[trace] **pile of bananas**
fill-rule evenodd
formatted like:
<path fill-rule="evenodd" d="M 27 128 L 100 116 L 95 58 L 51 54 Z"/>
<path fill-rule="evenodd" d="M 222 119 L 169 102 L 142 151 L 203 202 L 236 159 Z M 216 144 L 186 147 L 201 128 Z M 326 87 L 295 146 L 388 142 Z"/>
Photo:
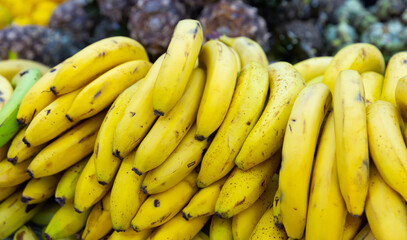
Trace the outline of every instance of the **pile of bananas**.
<path fill-rule="evenodd" d="M 375 46 L 364 43 L 349 45 L 332 57 L 312 58 L 293 65 L 286 62 L 269 63 L 259 44 L 245 37 L 230 38 L 226 36 L 203 43 L 203 31 L 199 21 L 187 19 L 179 22 L 166 52 L 153 63 L 149 62 L 145 49 L 136 41 L 126 37 L 111 37 L 92 44 L 53 68 L 48 69 L 38 66 L 2 67 L 11 61 L 0 62 L 0 73 L 6 77 L 0 80 L 0 97 L 5 104 L 0 108 L 0 176 L 0 239 L 13 235 L 23 239 L 36 239 L 35 235 L 24 225 L 29 222 L 43 226 L 43 239 L 103 239 L 299 239 L 407 239 L 407 155 L 405 122 L 407 118 L 407 52 L 394 54 L 385 70 L 383 55 Z"/>

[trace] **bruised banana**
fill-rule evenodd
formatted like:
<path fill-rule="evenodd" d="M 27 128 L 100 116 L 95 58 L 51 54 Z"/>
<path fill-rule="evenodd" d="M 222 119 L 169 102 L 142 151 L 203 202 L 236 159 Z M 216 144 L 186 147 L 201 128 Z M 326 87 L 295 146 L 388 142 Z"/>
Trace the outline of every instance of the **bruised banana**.
<path fill-rule="evenodd" d="M 18 185 L 31 178 L 27 172 L 27 168 L 32 160 L 28 160 L 18 164 L 14 165 L 5 159 L 0 161 L 0 187 L 10 187 Z"/>
<path fill-rule="evenodd" d="M 324 75 L 325 72 L 333 58 L 334 57 L 330 57 L 325 56 L 321 57 L 315 57 L 304 60 L 299 62 L 292 66 L 301 74 L 307 84 L 313 79 L 314 79 L 319 76 Z"/>
<path fill-rule="evenodd" d="M 39 146 L 28 147 L 23 141 L 24 136 L 27 128 L 25 127 L 17 133 L 13 139 L 7 153 L 7 160 L 13 164 L 14 165 L 25 161 L 33 157 L 42 150 L 45 146 L 45 144 L 37 145 Z"/>
<path fill-rule="evenodd" d="M 41 73 L 41 74 L 45 74 L 48 70 L 49 72 L 49 67 L 41 63 L 30 60 L 22 59 L 11 59 L 7 60 L 1 60 L 0 63 L 0 75 L 4 76 L 6 78 L 11 82 L 13 77 L 22 70 L 32 68 L 38 69 Z"/>
<path fill-rule="evenodd" d="M 112 228 L 111 213 L 110 196 L 109 192 L 100 202 L 93 207 L 87 219 L 85 228 L 82 234 L 81 239 L 86 240 L 92 240 L 101 239 L 110 232 Z"/>
<path fill-rule="evenodd" d="M 0 202 L 1 202 L 7 198 L 17 190 L 20 186 L 18 185 L 14 186 L 8 187 L 0 187 Z"/>
<path fill-rule="evenodd" d="M 365 72 L 361 74 L 363 84 L 365 93 L 365 100 L 366 106 L 370 104 L 375 102 L 381 98 L 382 87 L 383 83 L 383 77 L 381 74 L 374 72 Z"/>
<path fill-rule="evenodd" d="M 0 76 L 0 112 L 6 103 L 10 98 L 14 90 L 8 79 L 7 79 L 1 75 Z"/>
<path fill-rule="evenodd" d="M 35 179 L 31 179 L 27 184 L 22 192 L 21 201 L 28 204 L 35 204 L 43 202 L 50 198 L 50 197 L 54 195 L 56 187 L 61 176 L 61 174 L 56 174 L 54 175 L 48 176 L 41 178 Z"/>
<path fill-rule="evenodd" d="M 219 239 L 226 240 L 233 240 L 232 227 L 232 218 L 227 218 L 225 219 L 220 217 L 214 214 L 211 218 L 211 222 L 210 226 L 209 235 L 210 240 L 215 240 Z"/>
<path fill-rule="evenodd" d="M 31 228 L 25 225 L 23 226 L 17 230 L 14 234 L 13 240 L 38 240 L 38 238 L 37 236 Z"/>
<path fill-rule="evenodd" d="M 385 74 L 384 76 L 382 93 L 381 95 L 381 99 L 389 102 L 396 105 L 396 88 L 398 83 L 401 78 L 407 75 L 407 70 L 405 66 L 407 61 L 407 52 L 400 52 L 393 55 L 390 59 L 387 65 Z"/>
<path fill-rule="evenodd" d="M 406 77 L 402 77 L 397 84 L 396 88 L 395 97 L 396 103 L 400 111 L 402 118 L 403 116 L 404 121 L 407 121 L 407 75 Z"/>

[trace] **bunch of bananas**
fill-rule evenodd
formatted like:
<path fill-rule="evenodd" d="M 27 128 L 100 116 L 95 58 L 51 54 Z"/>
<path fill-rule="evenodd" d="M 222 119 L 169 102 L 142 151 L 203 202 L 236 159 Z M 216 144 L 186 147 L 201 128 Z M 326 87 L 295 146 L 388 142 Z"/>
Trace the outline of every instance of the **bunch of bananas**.
<path fill-rule="evenodd" d="M 199 21 L 188 19 L 179 21 L 166 53 L 151 64 L 144 48 L 137 41 L 124 37 L 110 37 L 90 45 L 58 65 L 42 73 L 32 66 L 17 73 L 15 69 L 7 74 L 16 87 L 0 88 L 0 97 L 9 94 L 0 114 L 0 176 L 0 239 L 5 238 L 14 233 L 22 239 L 37 239 L 25 224 L 29 221 L 44 227 L 42 234 L 45 239 L 74 239 L 80 233 L 82 239 L 238 239 L 407 239 L 407 155 L 405 122 L 407 118 L 407 54 L 403 52 L 393 56 L 386 69 L 381 52 L 374 45 L 359 43 L 345 47 L 334 56 L 312 58 L 293 65 L 286 62 L 269 63 L 260 45 L 245 37 L 232 38 L 225 36 L 203 43 L 203 30 Z"/>

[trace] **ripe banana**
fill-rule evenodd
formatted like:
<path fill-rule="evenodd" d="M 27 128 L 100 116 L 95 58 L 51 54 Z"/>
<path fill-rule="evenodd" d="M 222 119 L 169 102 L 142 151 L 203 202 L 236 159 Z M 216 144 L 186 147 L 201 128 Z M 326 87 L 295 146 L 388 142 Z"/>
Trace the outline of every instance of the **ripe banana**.
<path fill-rule="evenodd" d="M 306 86 L 312 85 L 318 83 L 322 83 L 323 79 L 323 77 L 325 76 L 321 75 L 317 77 L 310 80 L 311 81 L 306 82 Z"/>
<path fill-rule="evenodd" d="M 299 62 L 294 65 L 294 67 L 302 76 L 307 84 L 313 79 L 324 74 L 332 60 L 333 60 L 333 57 L 324 56 L 322 57 L 315 57 L 304 60 Z"/>
<path fill-rule="evenodd" d="M 150 62 L 141 60 L 136 60 L 124 63 L 113 68 L 100 76 L 84 87 L 74 100 L 72 104 L 67 112 L 66 117 L 71 121 L 76 121 L 91 117 L 95 115 L 110 105 L 117 97 L 121 93 L 127 88 L 143 78 L 147 73 L 152 65 Z"/>
<path fill-rule="evenodd" d="M 260 118 L 244 142 L 235 160 L 236 166 L 243 170 L 247 170 L 268 159 L 280 149 L 283 143 L 283 139 L 290 113 L 295 100 L 298 94 L 305 86 L 304 80 L 301 75 L 291 64 L 284 62 L 278 62 L 272 64 L 268 67 L 268 71 L 270 92 L 268 102 Z"/>
<path fill-rule="evenodd" d="M 65 171 L 62 176 L 57 185 L 55 192 L 55 200 L 58 204 L 62 206 L 67 202 L 73 202 L 74 198 L 75 190 L 78 179 L 80 175 L 88 160 L 88 158 L 86 158 L 75 164 Z"/>
<path fill-rule="evenodd" d="M 120 168 L 115 178 L 111 192 L 110 204 L 111 206 L 111 221 L 113 224 L 113 229 L 117 231 L 124 231 L 129 228 L 131 222 L 134 217 L 147 196 L 147 195 L 142 192 L 141 188 L 141 184 L 144 178 L 144 175 L 140 176 L 132 172 L 132 168 L 135 152 L 134 152 L 129 155 L 123 159 L 121 163 Z"/>
<path fill-rule="evenodd" d="M 385 62 L 382 54 L 378 48 L 371 44 L 367 43 L 357 43 L 346 46 L 336 53 L 325 72 L 323 81 L 329 88 L 333 96 L 336 94 L 334 94 L 335 82 L 340 72 L 344 70 L 354 70 L 360 73 L 369 71 L 373 71 L 378 73 L 383 74 L 385 66 Z"/>
<path fill-rule="evenodd" d="M 0 187 L 0 202 L 1 202 L 7 198 L 17 190 L 20 186 L 18 185 L 14 186 L 8 187 Z"/>
<path fill-rule="evenodd" d="M 0 63 L 0 75 L 4 76 L 6 78 L 11 82 L 13 77 L 19 72 L 25 69 L 31 68 L 35 68 L 39 70 L 42 74 L 45 74 L 49 69 L 49 67 L 41 63 L 30 60 L 22 59 L 11 59 L 7 60 L 1 60 Z"/>
<path fill-rule="evenodd" d="M 0 187 L 10 187 L 18 185 L 24 182 L 30 178 L 29 174 L 27 172 L 27 168 L 30 164 L 31 160 L 30 160 L 14 165 L 5 159 L 0 161 Z"/>
<path fill-rule="evenodd" d="M 61 206 L 56 203 L 57 202 L 51 201 L 49 201 L 45 203 L 45 204 L 41 209 L 41 211 L 40 211 L 31 218 L 30 222 L 37 224 L 35 225 L 43 226 L 47 226 L 55 214 L 60 208 Z"/>
<path fill-rule="evenodd" d="M 31 179 L 27 184 L 24 189 L 21 197 L 21 201 L 28 204 L 35 204 L 40 203 L 45 201 L 49 198 L 54 195 L 56 187 L 61 176 L 61 174 L 56 174 L 49 176 L 45 177 L 36 179 Z"/>
<path fill-rule="evenodd" d="M 193 237 L 192 240 L 210 240 L 209 236 L 204 233 L 204 232 L 201 231 Z"/>
<path fill-rule="evenodd" d="M 338 74 L 335 85 L 334 105 L 335 133 L 337 168 L 339 181 L 341 192 L 346 204 L 348 212 L 354 215 L 360 216 L 363 212 L 368 188 L 369 164 L 369 159 L 365 102 L 365 97 L 363 83 L 360 74 L 353 70 L 345 70 Z"/>
<path fill-rule="evenodd" d="M 373 164 L 370 168 L 369 189 L 366 202 L 366 207 L 365 209 L 368 222 L 374 236 L 378 239 L 407 239 L 407 207 L 403 198 L 395 191 L 386 184 Z"/>
<path fill-rule="evenodd" d="M 112 228 L 111 213 L 110 196 L 109 192 L 102 200 L 93 207 L 87 219 L 85 228 L 82 234 L 81 239 L 86 240 L 94 240 L 101 239 L 110 232 Z"/>
<path fill-rule="evenodd" d="M 260 45 L 256 42 L 247 37 L 243 36 L 234 38 L 226 36 L 227 35 L 223 35 L 217 40 L 219 40 L 235 50 L 239 55 L 242 68 L 246 66 L 248 63 L 253 61 L 259 63 L 265 67 L 268 65 L 268 60 L 266 55 L 264 51 Z"/>
<path fill-rule="evenodd" d="M 137 232 L 130 228 L 123 232 L 112 231 L 114 232 L 109 236 L 108 240 L 146 240 L 151 233 L 154 229 L 147 229 L 140 232 Z"/>
<path fill-rule="evenodd" d="M 137 213 L 131 222 L 131 227 L 136 231 L 142 231 L 142 230 L 159 226 L 167 222 L 177 214 L 189 201 L 198 189 L 196 185 L 196 181 L 197 173 L 193 171 L 182 181 L 172 188 L 164 192 L 156 194 L 150 195 L 144 202 L 140 207 Z M 182 214 L 180 213 L 180 217 L 182 218 Z"/>
<path fill-rule="evenodd" d="M 10 98 L 14 90 L 8 79 L 7 79 L 1 75 L 0 76 L 0 110 L 3 108 L 6 103 Z"/>
<path fill-rule="evenodd" d="M 234 55 L 228 46 L 217 40 L 210 40 L 203 45 L 199 58 L 199 62 L 205 66 L 206 66 L 207 76 L 205 87 L 198 111 L 197 120 L 197 125 L 196 138 L 199 140 L 203 140 L 209 137 L 220 126 L 226 115 L 230 105 L 235 87 L 237 78 L 237 63 Z"/>
<path fill-rule="evenodd" d="M 306 225 L 306 239 L 336 239 L 341 240 L 343 234 L 347 211 L 346 208 L 345 203 L 341 194 L 337 174 L 337 168 L 335 154 L 335 130 L 333 112 L 327 118 L 323 128 L 319 142 L 312 176 L 312 180 L 310 189 Z"/>
<path fill-rule="evenodd" d="M 282 154 L 284 157 L 281 164 L 279 185 L 281 204 L 281 213 L 284 225 L 288 236 L 292 238 L 300 239 L 303 235 L 306 223 L 308 203 L 308 195 L 314 155 L 321 126 L 326 114 L 330 107 L 332 97 L 328 87 L 322 83 L 318 83 L 304 88 L 299 94 L 293 106 L 285 132 Z"/>
<path fill-rule="evenodd" d="M 140 175 L 161 165 L 176 148 L 191 127 L 195 121 L 199 103 L 203 91 L 205 79 L 205 72 L 199 68 L 195 68 L 192 72 L 188 85 L 183 95 L 174 108 L 164 116 L 158 119 L 141 143 L 134 158 L 133 171 Z"/>
<path fill-rule="evenodd" d="M 356 217 L 352 215 L 349 213 L 347 213 L 345 224 L 342 237 L 343 240 L 352 240 L 356 236 L 363 225 L 365 219 L 362 217 Z"/>
<path fill-rule="evenodd" d="M 216 240 L 220 239 L 225 240 L 233 240 L 232 227 L 232 218 L 227 218 L 225 219 L 218 216 L 214 214 L 211 218 L 211 222 L 210 226 L 209 235 L 210 240 Z"/>
<path fill-rule="evenodd" d="M 233 54 L 235 58 L 237 66 L 237 77 L 239 76 L 242 69 L 242 67 L 239 54 L 236 52 L 237 51 L 232 48 L 230 46 L 229 48 Z M 198 60 L 197 62 L 199 62 Z"/>
<path fill-rule="evenodd" d="M 353 239 L 354 240 L 376 240 L 376 238 L 373 234 L 370 228 L 369 224 L 366 224 L 362 229 Z"/>
<path fill-rule="evenodd" d="M 366 106 L 380 99 L 382 90 L 383 81 L 383 77 L 381 74 L 374 72 L 368 71 L 370 72 L 365 72 L 361 74 L 363 84 L 365 93 L 365 98 Z"/>
<path fill-rule="evenodd" d="M 38 240 L 38 238 L 37 236 L 31 228 L 25 225 L 23 226 L 17 230 L 14 234 L 13 240 Z"/>
<path fill-rule="evenodd" d="M 39 146 L 27 147 L 27 146 L 23 141 L 24 136 L 27 128 L 25 127 L 16 134 L 12 141 L 7 153 L 7 160 L 13 164 L 14 165 L 25 161 L 33 157 L 42 150 L 45 146 L 45 144 L 37 145 Z"/>
<path fill-rule="evenodd" d="M 395 97 L 396 103 L 400 111 L 402 118 L 403 116 L 404 121 L 407 121 L 407 76 L 400 78 L 400 79 L 397 84 L 396 88 Z"/>
<path fill-rule="evenodd" d="M 183 139 L 177 147 L 165 161 L 165 162 L 158 167 L 148 172 L 147 173 L 141 187 L 144 192 L 148 194 L 153 194 L 165 191 L 176 185 L 178 183 L 194 170 L 196 166 L 200 163 L 204 153 L 209 144 L 207 140 L 201 141 L 195 140 L 196 125 L 194 125 Z"/>
<path fill-rule="evenodd" d="M 31 177 L 36 178 L 52 175 L 68 168 L 76 163 L 91 153 L 92 153 L 97 134 L 106 112 L 103 112 L 83 122 L 70 130 L 48 145 L 39 153 L 33 159 L 27 170 Z"/>
<path fill-rule="evenodd" d="M 7 153 L 10 145 L 11 145 L 11 141 L 8 142 L 4 145 L 0 147 L 0 158 L 1 160 L 6 158 L 7 157 Z"/>
<path fill-rule="evenodd" d="M 247 137 L 259 118 L 263 110 L 268 91 L 268 77 L 267 68 L 256 62 L 250 62 L 244 67 L 239 76 L 235 92 L 233 96 L 231 104 L 225 118 L 203 158 L 198 178 L 198 186 L 203 187 L 207 186 L 225 176 L 235 165 L 235 158 Z"/>
<path fill-rule="evenodd" d="M 17 122 L 16 118 L 19 107 L 23 98 L 28 91 L 41 76 L 40 70 L 35 69 L 28 69 L 19 73 L 22 77 L 22 82 L 17 86 L 9 99 L 0 112 L 0 147 L 4 145 L 19 131 L 20 127 Z"/>
<path fill-rule="evenodd" d="M 393 55 L 390 59 L 387 65 L 385 75 L 384 74 L 383 87 L 381 97 L 381 99 L 389 102 L 396 105 L 395 94 L 396 96 L 396 87 L 400 79 L 401 78 L 407 75 L 406 65 L 407 63 L 407 52 L 400 52 Z"/>
<path fill-rule="evenodd" d="M 196 61 L 200 52 L 203 39 L 203 32 L 202 27 L 199 21 L 191 19 L 185 19 L 178 22 L 175 28 L 161 67 L 157 77 L 153 91 L 153 104 L 154 114 L 158 116 L 164 116 L 173 108 L 182 97 L 187 88 L 188 82 L 192 73 Z"/>
<path fill-rule="evenodd" d="M 112 68 L 122 63 L 133 60 L 143 60 L 148 61 L 148 56 L 143 46 L 138 42 L 128 37 L 119 36 L 115 36 L 100 40 L 86 47 L 68 59 L 64 61 L 54 80 L 53 84 L 50 89 L 55 95 L 60 95 L 74 91 L 86 85 L 100 75 Z"/>
<path fill-rule="evenodd" d="M 113 181 L 110 184 L 102 185 L 97 182 L 96 175 L 94 159 L 95 159 L 95 154 L 92 154 L 81 173 L 79 177 L 75 188 L 74 199 L 74 205 L 75 211 L 79 212 L 85 212 L 89 210 L 89 209 L 103 198 L 111 188 Z"/>
<path fill-rule="evenodd" d="M 163 55 L 157 59 L 145 77 L 140 83 L 140 88 L 134 92 L 133 96 L 126 107 L 122 117 L 117 116 L 119 119 L 113 121 L 118 121 L 114 135 L 113 142 L 113 155 L 120 159 L 122 159 L 135 149 L 150 129 L 157 117 L 151 109 L 153 109 L 153 89 L 161 66 L 165 55 Z"/>

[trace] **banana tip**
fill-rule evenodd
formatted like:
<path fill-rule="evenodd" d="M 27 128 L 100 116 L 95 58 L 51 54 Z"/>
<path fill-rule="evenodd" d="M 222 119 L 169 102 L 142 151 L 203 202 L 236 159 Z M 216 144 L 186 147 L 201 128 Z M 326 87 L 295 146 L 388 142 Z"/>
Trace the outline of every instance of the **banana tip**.
<path fill-rule="evenodd" d="M 190 214 L 186 214 L 186 213 L 182 211 L 182 216 L 185 220 L 189 221 L 190 216 L 191 218 Z"/>
<path fill-rule="evenodd" d="M 147 186 L 143 185 L 140 186 L 142 187 L 140 187 L 143 193 L 147 194 L 148 196 Z"/>
<path fill-rule="evenodd" d="M 125 232 L 126 230 L 121 229 L 117 229 L 113 228 L 114 231 L 119 232 Z"/>
<path fill-rule="evenodd" d="M 205 137 L 201 135 L 195 135 L 195 139 L 199 141 L 201 141 L 205 140 Z"/>
<path fill-rule="evenodd" d="M 75 121 L 67 114 L 64 116 L 71 122 Z"/>
<path fill-rule="evenodd" d="M 118 150 L 114 150 L 112 154 L 114 154 L 112 155 L 120 159 L 121 160 L 123 160 L 123 157 L 120 156 L 120 151 Z"/>
<path fill-rule="evenodd" d="M 131 226 L 131 227 L 134 231 L 139 232 L 141 231 L 135 226 L 134 227 L 132 223 Z"/>
<path fill-rule="evenodd" d="M 154 109 L 154 115 L 159 116 L 164 116 L 164 112 Z"/>
<path fill-rule="evenodd" d="M 64 206 L 65 202 L 65 197 L 56 197 L 55 200 L 60 206 Z"/>
<path fill-rule="evenodd" d="M 74 210 L 78 213 L 82 213 L 84 211 L 81 211 L 75 207 L 74 206 Z"/>
<path fill-rule="evenodd" d="M 51 86 L 53 87 L 50 87 L 50 91 L 56 96 L 58 95 L 57 90 L 56 92 L 55 86 Z"/>
<path fill-rule="evenodd" d="M 141 173 L 137 168 L 133 167 L 132 169 L 137 175 L 141 176 L 142 175 L 142 171 Z"/>
<path fill-rule="evenodd" d="M 27 126 L 26 125 L 25 121 L 23 120 L 25 119 L 18 118 L 17 120 L 17 124 L 23 127 Z"/>
<path fill-rule="evenodd" d="M 27 169 L 27 171 L 28 175 L 32 178 L 34 178 L 34 175 L 31 170 Z"/>
<path fill-rule="evenodd" d="M 44 237 L 48 240 L 52 240 L 52 238 L 48 235 L 50 234 L 44 233 Z"/>
<path fill-rule="evenodd" d="M 21 198 L 21 202 L 26 203 L 24 204 L 28 204 L 29 201 L 33 199 L 30 197 L 22 196 Z"/>
<path fill-rule="evenodd" d="M 22 140 L 23 142 L 23 143 L 27 145 L 27 147 L 31 147 L 31 145 L 24 136 Z"/>
<path fill-rule="evenodd" d="M 16 165 L 17 161 L 17 156 L 12 158 L 7 158 L 7 159 L 11 164 Z"/>

